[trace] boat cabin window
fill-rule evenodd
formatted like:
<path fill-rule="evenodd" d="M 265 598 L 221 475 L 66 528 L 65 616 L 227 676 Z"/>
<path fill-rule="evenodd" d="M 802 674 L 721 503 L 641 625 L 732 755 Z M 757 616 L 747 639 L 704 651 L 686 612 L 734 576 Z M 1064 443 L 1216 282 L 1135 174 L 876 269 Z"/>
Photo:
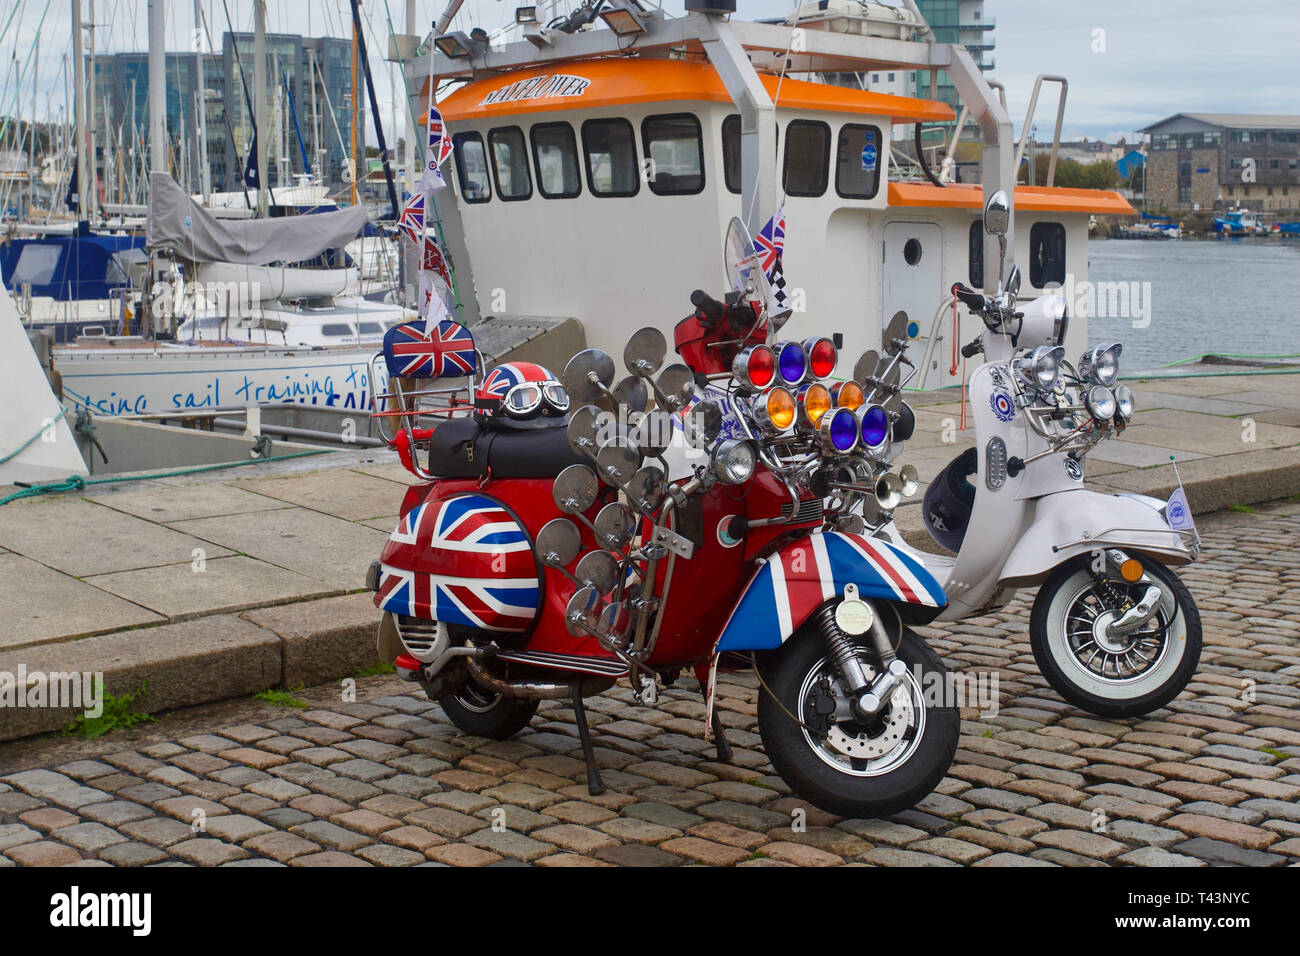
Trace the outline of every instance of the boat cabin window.
<path fill-rule="evenodd" d="M 872 125 L 847 124 L 839 130 L 836 158 L 836 192 L 841 198 L 864 199 L 872 198 L 878 193 L 881 161 L 880 153 L 881 131 Z"/>
<path fill-rule="evenodd" d="M 704 187 L 703 153 L 701 127 L 697 118 L 690 113 L 647 117 L 642 124 L 642 138 L 645 157 L 650 161 L 647 173 L 649 186 L 656 195 L 688 195 L 700 193 Z"/>
<path fill-rule="evenodd" d="M 462 199 L 470 203 L 489 202 L 491 189 L 488 179 L 487 160 L 482 138 L 478 132 L 465 132 L 454 135 L 453 141 L 457 174 Z"/>
<path fill-rule="evenodd" d="M 603 197 L 627 197 L 636 195 L 639 190 L 639 173 L 634 134 L 631 124 L 626 119 L 600 119 L 586 121 L 581 129 L 589 189 L 595 195 Z"/>
<path fill-rule="evenodd" d="M 730 192 L 737 194 L 742 193 L 741 172 L 741 117 L 737 114 L 730 114 L 724 120 L 722 127 L 722 149 L 725 185 Z M 780 126 L 776 127 L 776 140 L 774 147 L 779 158 Z"/>
<path fill-rule="evenodd" d="M 15 289 L 28 282 L 35 286 L 53 283 L 55 271 L 62 251 L 61 245 L 31 243 L 23 247 L 8 284 Z"/>
<path fill-rule="evenodd" d="M 332 337 L 350 336 L 354 334 L 353 330 L 350 325 L 339 323 L 328 323 L 322 325 L 321 330 L 322 335 Z"/>
<path fill-rule="evenodd" d="M 977 218 L 971 223 L 968 242 L 968 280 L 973 289 L 983 289 L 983 243 L 984 235 L 982 218 Z"/>
<path fill-rule="evenodd" d="M 1030 284 L 1037 288 L 1042 288 L 1050 284 L 1064 285 L 1066 274 L 1065 260 L 1066 240 L 1065 228 L 1062 224 L 1053 222 L 1040 222 L 1032 225 L 1030 232 Z"/>
<path fill-rule="evenodd" d="M 519 128 L 514 126 L 494 129 L 489 132 L 488 140 L 492 158 L 498 197 L 504 201 L 516 201 L 529 199 L 532 193 L 531 175 L 523 133 Z"/>
<path fill-rule="evenodd" d="M 383 328 L 379 322 L 367 321 L 362 321 L 359 326 L 360 335 L 373 335 L 382 334 Z"/>
<path fill-rule="evenodd" d="M 576 139 L 572 128 L 568 123 L 558 122 L 531 126 L 530 133 L 539 192 L 546 199 L 577 197 L 581 191 L 581 176 L 579 169 Z"/>
<path fill-rule="evenodd" d="M 829 158 L 830 130 L 828 124 L 819 121 L 795 120 L 788 124 L 786 134 L 784 175 L 784 191 L 791 196 L 816 197 L 823 195 L 827 187 Z"/>

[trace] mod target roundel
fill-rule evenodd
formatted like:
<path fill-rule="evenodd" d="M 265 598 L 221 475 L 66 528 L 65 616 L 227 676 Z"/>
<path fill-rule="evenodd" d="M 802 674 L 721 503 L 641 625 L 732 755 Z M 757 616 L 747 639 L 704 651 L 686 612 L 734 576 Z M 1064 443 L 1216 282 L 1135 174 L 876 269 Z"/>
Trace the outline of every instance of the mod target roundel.
<path fill-rule="evenodd" d="M 1015 417 L 1015 408 L 1013 400 L 1006 392 L 996 391 L 990 397 L 990 405 L 993 412 L 998 419 L 1003 422 L 1010 422 Z"/>

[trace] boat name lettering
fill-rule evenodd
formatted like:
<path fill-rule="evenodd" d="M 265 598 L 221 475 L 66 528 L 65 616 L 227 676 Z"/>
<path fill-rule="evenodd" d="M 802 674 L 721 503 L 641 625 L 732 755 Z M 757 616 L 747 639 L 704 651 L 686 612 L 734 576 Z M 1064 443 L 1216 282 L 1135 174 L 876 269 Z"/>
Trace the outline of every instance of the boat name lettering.
<path fill-rule="evenodd" d="M 493 91 L 486 96 L 480 105 L 489 105 L 535 99 L 566 97 L 576 97 L 584 94 L 591 81 L 584 77 L 565 74 L 549 74 L 518 81 Z"/>

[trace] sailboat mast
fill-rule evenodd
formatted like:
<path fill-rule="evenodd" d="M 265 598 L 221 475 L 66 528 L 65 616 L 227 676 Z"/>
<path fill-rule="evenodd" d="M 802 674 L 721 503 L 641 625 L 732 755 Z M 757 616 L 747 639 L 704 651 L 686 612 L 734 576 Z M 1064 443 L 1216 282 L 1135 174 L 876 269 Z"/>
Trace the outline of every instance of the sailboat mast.
<path fill-rule="evenodd" d="M 195 27 L 193 32 L 195 52 L 196 87 L 198 99 L 197 112 L 199 176 L 201 193 L 205 204 L 210 201 L 211 187 L 206 120 L 206 84 L 203 34 L 200 27 L 202 20 L 201 0 L 194 0 L 194 17 Z"/>
<path fill-rule="evenodd" d="M 357 185 L 356 181 L 358 173 L 357 150 L 357 35 L 356 25 L 354 21 L 352 33 L 351 84 L 351 102 L 350 107 L 351 129 L 350 163 L 352 172 L 350 193 L 351 205 L 357 205 Z"/>
<path fill-rule="evenodd" d="M 90 178 L 87 164 L 86 127 L 85 66 L 83 47 L 83 35 L 81 15 L 81 0 L 71 0 L 73 39 L 74 71 L 74 119 L 76 158 L 75 163 L 76 177 L 77 218 L 80 223 L 88 218 L 87 190 L 84 185 Z"/>
<path fill-rule="evenodd" d="M 166 13 L 165 0 L 148 0 L 148 87 L 150 162 L 151 174 L 165 174 L 168 169 L 168 155 L 165 112 L 166 106 L 165 49 Z M 151 305 L 151 318 L 147 334 L 152 336 L 159 331 L 161 316 L 152 307 L 160 298 L 151 294 L 145 297 Z M 150 292 L 163 275 L 161 263 L 155 257 L 151 262 L 151 275 Z"/>
<path fill-rule="evenodd" d="M 266 217 L 269 213 L 267 167 L 268 142 L 266 135 L 266 11 L 265 0 L 254 0 L 255 14 L 254 80 L 255 140 L 260 145 L 257 152 L 258 212 L 259 217 Z"/>

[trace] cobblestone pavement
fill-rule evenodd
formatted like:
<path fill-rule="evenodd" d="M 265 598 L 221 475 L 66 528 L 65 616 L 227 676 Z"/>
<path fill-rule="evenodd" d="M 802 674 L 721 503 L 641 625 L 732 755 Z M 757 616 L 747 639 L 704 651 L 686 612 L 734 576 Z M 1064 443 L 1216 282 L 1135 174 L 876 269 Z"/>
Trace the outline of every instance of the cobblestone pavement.
<path fill-rule="evenodd" d="M 545 703 L 530 729 L 508 742 L 493 742 L 460 734 L 435 706 L 391 676 L 359 679 L 354 703 L 341 703 L 337 684 L 298 692 L 308 709 L 284 709 L 245 699 L 167 715 L 159 723 L 91 742 L 49 737 L 0 747 L 0 865 L 678 865 L 692 863 L 738 865 L 1296 865 L 1300 856 L 1300 501 L 1204 518 L 1205 556 L 1183 574 L 1201 608 L 1206 633 L 1202 667 L 1183 697 L 1148 718 L 1105 722 L 1065 704 L 1046 686 L 1028 651 L 1025 601 L 985 618 L 924 631 L 952 667 L 998 673 L 1001 710 L 991 719 L 966 710 L 960 749 L 947 779 L 917 808 L 888 820 L 840 820 L 801 803 L 772 772 L 755 733 L 757 692 L 751 676 L 722 678 L 718 695 L 736 758 L 722 765 L 700 735 L 702 706 L 693 680 L 668 690 L 657 709 L 639 707 L 623 687 L 590 701 L 589 709 L 608 792 L 594 799 L 586 792 L 572 712 L 559 702 Z"/>

